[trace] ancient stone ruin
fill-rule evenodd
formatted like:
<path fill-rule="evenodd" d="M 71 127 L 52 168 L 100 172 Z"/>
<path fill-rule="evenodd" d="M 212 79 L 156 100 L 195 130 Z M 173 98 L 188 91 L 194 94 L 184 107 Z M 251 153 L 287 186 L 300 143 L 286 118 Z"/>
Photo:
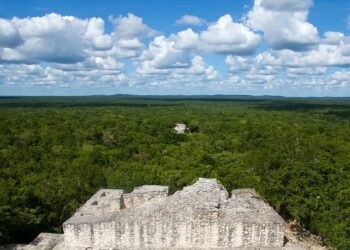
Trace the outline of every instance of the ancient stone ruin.
<path fill-rule="evenodd" d="M 148 185 L 136 188 L 132 193 L 124 194 L 123 190 L 113 189 L 104 189 L 99 191 L 93 196 L 68 220 L 63 225 L 64 235 L 55 237 L 51 234 L 42 234 L 29 245 L 16 249 L 34 249 L 79 250 L 94 249 L 98 250 L 107 249 L 253 249 L 305 249 L 301 247 L 285 246 L 285 221 L 252 189 L 243 189 L 233 190 L 230 198 L 228 193 L 225 189 L 217 180 L 200 178 L 195 184 L 168 196 L 168 186 L 152 186 Z"/>
<path fill-rule="evenodd" d="M 175 133 L 180 134 L 185 134 L 187 132 L 188 128 L 186 124 L 178 123 L 176 123 L 174 128 L 175 132 Z"/>

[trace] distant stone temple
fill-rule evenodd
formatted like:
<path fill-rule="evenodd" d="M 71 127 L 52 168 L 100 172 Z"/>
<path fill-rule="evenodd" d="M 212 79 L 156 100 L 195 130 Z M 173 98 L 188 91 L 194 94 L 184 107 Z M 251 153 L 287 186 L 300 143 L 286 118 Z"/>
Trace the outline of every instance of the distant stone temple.
<path fill-rule="evenodd" d="M 176 122 L 174 129 L 177 134 L 182 134 L 186 133 L 187 129 L 188 129 L 186 125 L 187 124 L 177 123 Z"/>
<path fill-rule="evenodd" d="M 104 189 L 99 191 L 93 196 L 68 220 L 63 225 L 64 235 L 41 234 L 31 244 L 19 249 L 26 249 L 85 250 L 89 249 L 96 250 L 118 249 L 122 250 L 135 249 L 305 249 L 285 246 L 285 221 L 252 189 L 241 189 L 233 190 L 231 198 L 226 190 L 217 180 L 200 178 L 195 184 L 168 196 L 168 187 L 147 185 L 136 188 L 132 193 L 126 194 L 120 189 Z"/>

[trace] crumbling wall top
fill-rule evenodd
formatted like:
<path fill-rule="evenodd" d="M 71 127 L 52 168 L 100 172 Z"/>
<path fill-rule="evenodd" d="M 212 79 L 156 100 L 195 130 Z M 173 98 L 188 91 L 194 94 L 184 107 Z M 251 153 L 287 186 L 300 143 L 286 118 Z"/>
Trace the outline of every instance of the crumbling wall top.
<path fill-rule="evenodd" d="M 142 185 L 144 186 L 136 187 L 135 188 L 131 194 L 136 194 L 153 193 L 157 193 L 168 194 L 169 187 L 168 186 L 154 185 Z"/>
<path fill-rule="evenodd" d="M 96 216 L 108 214 L 117 212 L 122 209 L 122 198 L 123 190 L 119 189 L 101 189 L 95 194 L 81 207 L 77 211 L 73 216 L 73 217 L 77 216 L 81 217 L 82 216 Z"/>
<path fill-rule="evenodd" d="M 129 194 L 123 194 L 123 190 L 105 189 L 100 190 L 93 196 L 68 220 L 63 225 L 64 235 L 41 234 L 29 245 L 13 246 L 17 249 L 29 250 L 46 249 L 64 250 L 105 249 L 201 249 L 288 249 L 303 250 L 309 248 L 289 242 L 285 245 L 285 222 L 262 197 L 258 195 L 254 189 L 241 189 L 233 190 L 231 199 L 226 190 L 217 180 L 200 178 L 196 183 L 167 197 L 169 187 L 147 185 L 139 187 Z M 134 206 L 129 207 L 122 206 L 125 199 L 129 202 L 142 202 Z"/>
<path fill-rule="evenodd" d="M 171 249 L 175 247 L 185 249 L 220 249 L 246 246 L 277 247 L 283 247 L 284 227 L 284 220 L 252 189 L 233 190 L 234 197 L 230 198 L 225 188 L 215 179 L 200 178 L 195 184 L 186 187 L 170 196 L 153 196 L 153 194 L 163 194 L 167 191 L 167 187 L 157 186 L 144 186 L 137 188 L 130 194 L 124 194 L 122 199 L 127 207 L 116 213 L 99 216 L 79 217 L 73 217 L 64 224 L 65 240 L 68 245 L 80 244 L 82 250 L 90 247 L 94 249 L 110 249 L 115 246 L 119 249 L 142 249 L 146 246 L 153 249 Z M 153 197 L 150 201 L 146 199 Z"/>
<path fill-rule="evenodd" d="M 152 199 L 157 198 L 166 197 L 168 194 L 169 188 L 168 186 L 152 185 L 142 185 L 144 186 L 136 187 L 134 191 L 129 194 L 127 194 L 123 195 L 123 204 L 125 208 L 128 208 L 137 206 L 146 202 Z"/>

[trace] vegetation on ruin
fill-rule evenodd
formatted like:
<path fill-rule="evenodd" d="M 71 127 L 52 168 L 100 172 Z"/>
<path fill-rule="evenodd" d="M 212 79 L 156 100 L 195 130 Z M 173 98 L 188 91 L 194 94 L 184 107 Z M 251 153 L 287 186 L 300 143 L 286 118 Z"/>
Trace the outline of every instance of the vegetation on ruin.
<path fill-rule="evenodd" d="M 0 98 L 0 244 L 30 241 L 41 231 L 60 232 L 62 223 L 89 197 L 100 188 L 122 188 L 127 191 L 144 184 L 156 184 L 169 185 L 172 192 L 192 183 L 199 177 L 218 178 L 227 189 L 253 187 L 286 219 L 295 219 L 312 232 L 322 236 L 327 244 L 338 249 L 349 249 L 350 243 L 350 99 L 306 99 L 230 97 L 223 96 L 187 98 L 183 97 L 97 97 L 82 97 Z M 174 134 L 173 127 L 176 122 L 187 123 L 190 134 Z"/>

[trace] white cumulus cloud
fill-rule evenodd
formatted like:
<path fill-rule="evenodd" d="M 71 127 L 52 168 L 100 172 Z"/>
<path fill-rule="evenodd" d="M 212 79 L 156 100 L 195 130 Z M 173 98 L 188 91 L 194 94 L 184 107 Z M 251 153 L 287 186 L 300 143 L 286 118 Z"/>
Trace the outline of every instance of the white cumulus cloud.
<path fill-rule="evenodd" d="M 23 41 L 17 29 L 13 24 L 13 23 L 5 19 L 0 19 L 0 47 L 4 47 L 13 48 L 21 44 Z"/>
<path fill-rule="evenodd" d="M 205 24 L 206 22 L 205 20 L 196 16 L 192 15 L 185 15 L 183 16 L 175 22 L 178 25 L 182 25 L 197 26 L 201 26 Z"/>
<path fill-rule="evenodd" d="M 83 61 L 86 56 L 86 52 L 84 50 L 85 44 L 84 37 L 88 23 L 88 20 L 84 20 L 69 16 L 62 16 L 54 13 L 45 16 L 19 19 L 21 18 L 14 18 L 11 20 L 14 25 L 25 42 L 16 48 L 18 52 L 24 55 L 29 59 L 40 61 L 49 62 L 72 63 Z"/>
<path fill-rule="evenodd" d="M 38 86 L 74 89 L 96 88 L 128 86 L 134 88 L 157 90 L 167 89 L 170 91 L 175 88 L 180 93 L 187 93 L 188 88 L 199 90 L 210 89 L 214 92 L 231 90 L 235 93 L 254 93 L 262 94 L 277 93 L 291 95 L 295 93 L 326 93 L 331 95 L 340 89 L 344 92 L 350 91 L 350 35 L 335 31 L 329 31 L 319 36 L 317 28 L 308 21 L 309 11 L 313 4 L 313 0 L 255 0 L 254 5 L 242 19 L 234 19 L 229 14 L 219 17 L 216 21 L 209 23 L 198 17 L 186 15 L 177 20 L 177 24 L 192 26 L 199 26 L 194 29 L 188 28 L 175 33 L 164 35 L 148 26 L 142 18 L 130 13 L 125 16 L 110 17 L 110 26 L 101 17 L 81 18 L 73 16 L 66 16 L 54 13 L 36 17 L 0 19 L 0 91 L 12 88 L 9 86 Z M 225 61 L 227 68 L 215 63 L 220 59 Z"/>
<path fill-rule="evenodd" d="M 131 38 L 147 36 L 154 36 L 158 33 L 155 30 L 151 29 L 148 25 L 144 24 L 142 18 L 139 17 L 133 14 L 129 13 L 126 17 L 120 16 L 116 18 L 115 19 L 112 15 L 109 19 L 115 26 L 115 35 L 118 37 L 129 39 Z"/>
<path fill-rule="evenodd" d="M 150 44 L 148 49 L 143 52 L 138 63 L 137 72 L 142 75 L 167 75 L 172 78 L 182 76 L 186 78 L 186 75 L 199 76 L 203 77 L 206 79 L 214 79 L 218 73 L 213 66 L 206 64 L 201 56 L 195 55 L 191 52 L 192 45 L 198 41 L 198 36 L 190 29 L 169 37 L 161 36 L 156 37 Z"/>
<path fill-rule="evenodd" d="M 228 14 L 221 17 L 214 23 L 208 26 L 207 30 L 203 31 L 200 35 L 201 40 L 204 42 L 203 47 L 208 51 L 216 53 L 231 54 L 237 54 L 241 55 L 252 54 L 258 46 L 260 42 L 260 36 L 252 31 L 247 27 L 243 24 L 234 22 L 232 17 Z"/>
<path fill-rule="evenodd" d="M 288 49 L 298 51 L 308 50 L 313 45 L 317 44 L 319 40 L 317 28 L 307 21 L 309 9 L 312 5 L 312 0 L 301 0 L 297 1 L 289 0 L 280 0 L 276 1 L 270 0 L 255 0 L 253 8 L 247 15 L 247 25 L 257 31 L 262 31 L 264 34 L 264 39 L 271 48 L 279 50 L 282 49 Z"/>

